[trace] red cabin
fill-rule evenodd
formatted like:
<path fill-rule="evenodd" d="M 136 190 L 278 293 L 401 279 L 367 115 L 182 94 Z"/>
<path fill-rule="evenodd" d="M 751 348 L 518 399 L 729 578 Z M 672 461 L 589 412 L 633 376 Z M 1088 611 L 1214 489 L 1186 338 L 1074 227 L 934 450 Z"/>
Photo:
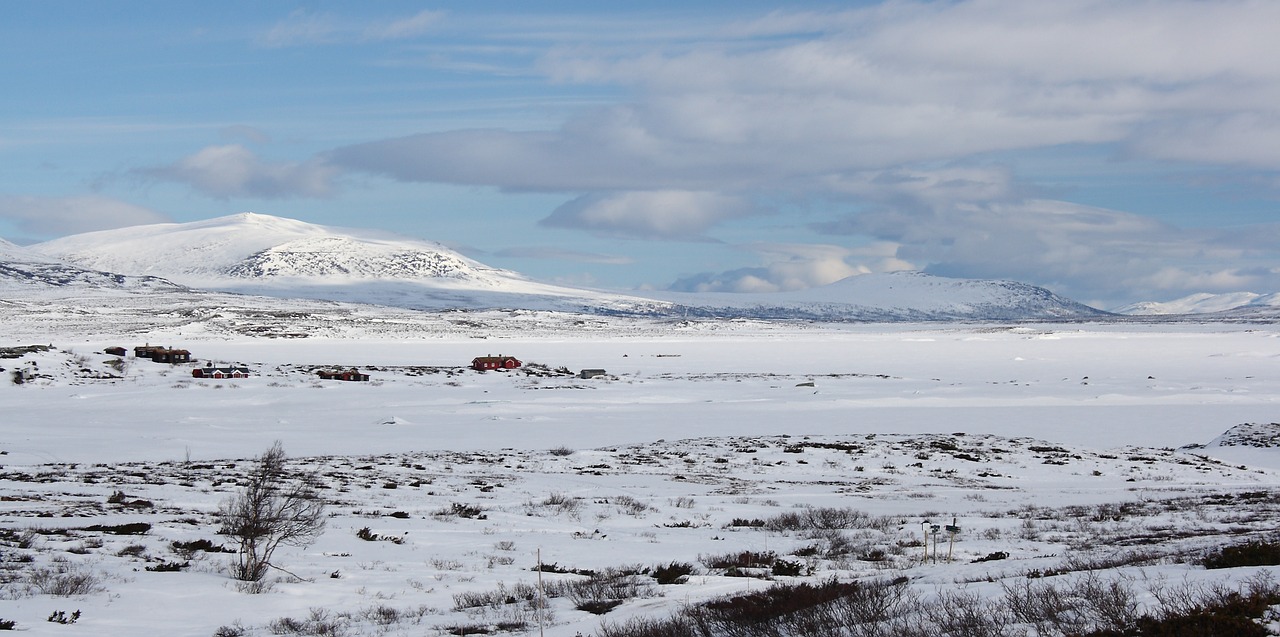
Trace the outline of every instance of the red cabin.
<path fill-rule="evenodd" d="M 483 371 L 495 369 L 515 369 L 522 365 L 521 361 L 514 357 L 501 355 L 495 356 L 489 356 L 477 357 L 473 360 L 471 365 L 472 369 L 479 371 Z"/>

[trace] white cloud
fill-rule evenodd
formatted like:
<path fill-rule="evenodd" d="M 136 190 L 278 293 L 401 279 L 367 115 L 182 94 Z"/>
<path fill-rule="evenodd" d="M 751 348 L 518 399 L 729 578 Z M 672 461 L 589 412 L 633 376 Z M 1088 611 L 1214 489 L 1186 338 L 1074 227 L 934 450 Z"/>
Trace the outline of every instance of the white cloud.
<path fill-rule="evenodd" d="M 1138 215 L 1050 200 L 1024 200 L 966 202 L 958 205 L 887 208 L 862 213 L 822 227 L 827 233 L 871 236 L 897 246 L 894 256 L 916 264 L 929 273 L 966 278 L 1008 278 L 1035 282 L 1067 296 L 1105 308 L 1138 299 L 1166 300 L 1198 292 L 1226 292 L 1253 289 L 1278 289 L 1280 278 L 1273 269 L 1278 252 L 1268 240 L 1280 237 L 1280 224 L 1228 231 L 1180 228 Z"/>
<path fill-rule="evenodd" d="M 513 258 L 555 260 L 610 265 L 624 265 L 633 263 L 634 259 L 624 256 L 586 252 L 546 246 L 526 246 L 524 247 L 509 247 L 494 252 L 494 256 Z"/>
<path fill-rule="evenodd" d="M 555 82 L 622 86 L 634 93 L 634 101 L 580 113 L 559 130 L 531 133 L 468 131 L 406 137 L 338 151 L 339 160 L 352 169 L 383 172 L 399 179 L 484 184 L 523 189 L 736 189 L 747 183 L 770 188 L 800 188 L 821 177 L 997 152 L 1069 144 L 1120 144 L 1145 157 L 1246 163 L 1280 169 L 1271 136 L 1248 140 L 1248 130 L 1280 131 L 1280 116 L 1272 107 L 1280 98 L 1280 67 L 1270 63 L 1280 52 L 1271 24 L 1280 23 L 1280 3 L 1240 1 L 1223 2 L 1112 3 L 1086 0 L 1049 3 L 974 0 L 943 3 L 894 2 L 860 10 L 826 14 L 782 12 L 706 34 L 708 44 L 650 49 L 581 46 L 551 51 L 540 68 Z M 513 159 L 493 161 L 493 153 L 465 151 L 448 165 L 437 158 L 444 147 L 502 149 Z"/>
<path fill-rule="evenodd" d="M 334 193 L 334 181 L 339 171 L 318 159 L 302 162 L 266 163 L 246 147 L 236 144 L 207 147 L 170 165 L 140 170 L 140 174 L 159 179 L 184 183 L 208 195 L 219 198 L 244 197 L 276 198 L 299 197 L 327 197 Z"/>
<path fill-rule="evenodd" d="M 446 14 L 442 11 L 423 10 L 415 15 L 369 26 L 364 29 L 364 38 L 371 40 L 397 40 L 417 37 L 427 33 L 444 19 Z"/>
<path fill-rule="evenodd" d="M 1134 158 L 1257 170 L 1255 188 L 1280 185 L 1280 67 L 1271 62 L 1280 56 L 1280 3 L 1258 0 L 1139 2 L 978 0 L 923 2 L 905 0 L 840 12 L 781 12 L 661 43 L 584 41 L 548 52 L 537 67 L 556 83 L 620 88 L 629 100 L 578 112 L 557 129 L 530 131 L 474 130 L 414 135 L 337 149 L 326 158 L 334 165 L 403 180 L 497 186 L 502 189 L 582 192 L 543 223 L 601 233 L 659 239 L 705 238 L 709 230 L 738 216 L 700 205 L 688 216 L 664 215 L 653 202 L 615 193 L 693 192 L 745 201 L 757 196 L 775 201 L 797 196 L 856 211 L 834 222 L 812 225 L 822 232 L 873 238 L 896 248 L 890 258 L 944 274 L 1029 280 L 1089 301 L 1199 291 L 1192 286 L 1226 286 L 1276 279 L 1264 272 L 1280 260 L 1280 251 L 1250 238 L 1162 224 L 1148 217 L 1055 201 L 1018 177 L 1018 166 L 991 165 L 992 157 L 1017 162 L 1017 151 L 1095 147 L 1121 161 Z M 752 269 L 702 276 L 702 284 L 723 289 L 784 289 L 821 276 L 785 272 L 790 259 L 774 259 Z M 1091 164 L 1084 171 L 1109 172 L 1105 165 Z"/>
<path fill-rule="evenodd" d="M 292 12 L 257 38 L 257 45 L 269 48 L 279 48 L 314 45 L 327 45 L 356 42 L 401 40 L 419 37 L 427 33 L 444 19 L 446 14 L 442 11 L 423 10 L 411 16 L 373 21 L 362 20 L 325 13 L 314 13 L 299 9 Z"/>
<path fill-rule="evenodd" d="M 671 191 L 649 192 L 630 192 L 589 195 L 571 201 L 559 207 L 540 223 L 548 226 L 580 229 L 604 235 L 651 239 L 705 240 L 705 230 L 722 221 L 757 213 L 755 207 L 741 198 L 705 192 Z"/>
<path fill-rule="evenodd" d="M 57 236 L 170 221 L 165 215 L 150 209 L 107 197 L 92 195 L 88 196 L 66 197 L 0 196 L 0 217 L 11 221 L 23 232 L 45 236 Z"/>
<path fill-rule="evenodd" d="M 702 273 L 676 281 L 668 288 L 676 291 L 710 292 L 764 293 L 805 289 L 829 284 L 851 276 L 873 272 L 882 272 L 914 269 L 913 265 L 897 258 L 893 244 L 877 244 L 856 249 L 824 244 L 781 244 L 764 243 L 744 247 L 756 254 L 763 265 L 717 273 Z"/>
<path fill-rule="evenodd" d="M 327 14 L 314 14 L 300 9 L 292 12 L 285 18 L 257 38 L 258 45 L 270 48 L 279 48 L 304 45 L 332 43 L 338 39 L 339 26 L 335 18 Z"/>

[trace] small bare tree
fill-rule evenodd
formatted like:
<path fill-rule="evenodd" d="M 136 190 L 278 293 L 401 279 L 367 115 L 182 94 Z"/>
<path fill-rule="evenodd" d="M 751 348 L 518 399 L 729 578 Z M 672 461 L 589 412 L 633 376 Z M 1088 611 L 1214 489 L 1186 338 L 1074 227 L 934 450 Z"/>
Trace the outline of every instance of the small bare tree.
<path fill-rule="evenodd" d="M 237 560 L 231 565 L 231 575 L 236 579 L 248 582 L 260 582 L 269 568 L 281 569 L 270 561 L 279 545 L 306 546 L 314 542 L 323 531 L 325 523 L 324 504 L 316 495 L 314 474 L 290 474 L 285 465 L 286 457 L 280 441 L 276 441 L 271 448 L 258 458 L 248 477 L 248 482 L 240 493 L 224 502 L 219 509 L 220 532 L 236 539 L 239 545 Z"/>

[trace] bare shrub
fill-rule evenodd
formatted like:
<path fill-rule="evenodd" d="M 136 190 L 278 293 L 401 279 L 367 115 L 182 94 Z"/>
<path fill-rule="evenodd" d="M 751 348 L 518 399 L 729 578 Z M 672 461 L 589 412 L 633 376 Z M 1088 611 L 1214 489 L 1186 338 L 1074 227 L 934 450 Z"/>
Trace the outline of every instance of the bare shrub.
<path fill-rule="evenodd" d="M 941 591 L 935 600 L 923 606 L 923 618 L 943 635 L 950 637 L 1004 637 L 1009 634 L 1006 630 L 1012 621 L 1012 617 L 1007 608 L 995 600 L 985 600 L 976 593 L 968 590 Z"/>
<path fill-rule="evenodd" d="M 765 528 L 774 532 L 828 530 L 870 529 L 886 532 L 894 526 L 894 519 L 887 516 L 873 516 L 865 512 L 848 507 L 842 508 L 823 507 L 784 512 L 766 521 Z"/>
<path fill-rule="evenodd" d="M 596 637 L 702 637 L 702 633 L 698 631 L 686 614 L 678 614 L 664 619 L 658 619 L 641 616 L 632 618 L 622 623 L 614 624 L 603 622 L 596 633 Z"/>
<path fill-rule="evenodd" d="M 625 495 L 622 495 L 612 498 L 612 503 L 619 508 L 621 512 L 637 517 L 649 512 L 658 510 L 657 509 L 631 496 Z"/>
<path fill-rule="evenodd" d="M 36 593 L 60 597 L 68 597 L 88 595 L 105 591 L 102 576 L 86 567 L 63 560 L 56 560 L 51 566 L 32 569 L 27 575 L 27 583 Z"/>
<path fill-rule="evenodd" d="M 652 569 L 652 576 L 658 584 L 666 585 L 669 584 L 681 584 L 687 581 L 688 577 L 694 573 L 694 567 L 691 563 L 677 562 L 673 561 L 667 565 L 660 565 Z"/>
<path fill-rule="evenodd" d="M 454 611 L 463 611 L 474 618 L 484 618 L 490 625 L 512 627 L 500 630 L 521 630 L 530 624 L 536 624 L 540 618 L 544 624 L 552 622 L 554 616 L 551 610 L 543 601 L 535 587 L 524 583 L 518 583 L 509 588 L 500 582 L 497 589 L 486 591 L 471 591 L 454 594 Z M 450 629 L 453 634 L 471 634 L 471 632 L 458 633 Z"/>
<path fill-rule="evenodd" d="M 1280 565 L 1280 543 L 1273 541 L 1258 540 L 1240 544 L 1223 547 L 1210 552 L 1199 561 L 1207 569 L 1216 569 L 1246 566 L 1265 566 Z"/>
<path fill-rule="evenodd" d="M 498 607 L 523 601 L 533 601 L 537 596 L 537 589 L 529 584 L 519 582 L 508 588 L 504 583 L 499 583 L 496 589 L 485 591 L 467 591 L 453 594 L 454 610 L 458 611 L 486 607 Z"/>
<path fill-rule="evenodd" d="M 636 569 L 625 568 L 621 569 L 605 569 L 592 575 L 584 580 L 563 582 L 563 596 L 570 600 L 578 610 L 582 610 L 596 614 L 605 614 L 628 599 L 657 597 L 661 594 L 653 584 L 650 578 L 639 575 Z"/>
<path fill-rule="evenodd" d="M 269 568 L 279 568 L 270 561 L 280 545 L 306 546 L 314 542 L 323 531 L 325 525 L 324 506 L 316 494 L 314 474 L 292 475 L 285 465 L 286 457 L 280 442 L 276 441 L 270 449 L 258 458 L 242 491 L 221 505 L 218 513 L 222 526 L 220 533 L 233 537 L 238 543 L 237 560 L 231 565 L 231 574 L 236 579 L 248 582 L 260 582 Z"/>
<path fill-rule="evenodd" d="M 301 620 L 285 617 L 274 620 L 268 624 L 268 629 L 275 635 L 299 635 L 323 637 L 342 637 L 349 634 L 349 620 L 341 617 L 333 618 L 326 609 L 319 608 L 311 608 L 307 618 Z"/>
<path fill-rule="evenodd" d="M 831 579 L 819 584 L 776 585 L 764 591 L 714 600 L 689 609 L 685 613 L 698 634 L 732 637 L 754 637 L 758 635 L 796 636 L 873 635 L 888 633 L 874 631 L 885 629 L 893 619 L 904 614 L 911 598 L 906 594 L 907 589 L 900 583 L 843 583 Z"/>
<path fill-rule="evenodd" d="M 1105 627 L 1092 622 L 1088 611 L 1090 600 L 1081 598 L 1076 590 L 1069 584 L 1062 584 L 1040 579 L 1025 579 L 1012 584 L 1008 583 L 1001 584 L 1004 590 L 1003 605 L 1016 621 L 1034 626 L 1038 634 L 1076 634 L 1088 629 L 1096 629 Z"/>
<path fill-rule="evenodd" d="M 526 508 L 532 515 L 532 511 L 539 509 L 549 510 L 554 515 L 562 515 L 570 517 L 577 520 L 583 507 L 581 498 L 575 497 L 560 493 L 551 493 L 540 502 L 536 504 L 529 504 Z"/>

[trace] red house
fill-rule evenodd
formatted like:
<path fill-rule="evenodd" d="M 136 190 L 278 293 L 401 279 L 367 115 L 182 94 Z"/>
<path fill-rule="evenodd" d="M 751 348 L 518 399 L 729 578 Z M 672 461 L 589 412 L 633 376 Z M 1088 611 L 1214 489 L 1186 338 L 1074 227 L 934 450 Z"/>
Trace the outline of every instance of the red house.
<path fill-rule="evenodd" d="M 471 368 L 478 371 L 484 371 L 494 369 L 515 369 L 522 365 L 521 361 L 512 356 L 503 356 L 505 355 L 493 356 L 489 356 L 477 357 L 472 361 Z"/>

